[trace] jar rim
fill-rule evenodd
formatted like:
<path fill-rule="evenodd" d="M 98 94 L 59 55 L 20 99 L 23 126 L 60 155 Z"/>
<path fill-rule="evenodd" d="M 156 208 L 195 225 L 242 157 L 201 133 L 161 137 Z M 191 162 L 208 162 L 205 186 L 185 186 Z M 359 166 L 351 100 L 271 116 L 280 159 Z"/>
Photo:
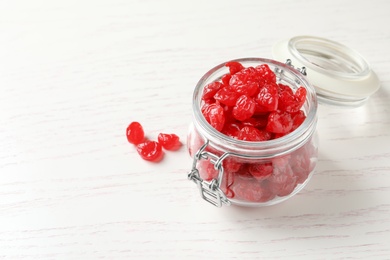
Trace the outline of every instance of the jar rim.
<path fill-rule="evenodd" d="M 305 66 L 322 73 L 327 74 L 333 77 L 337 77 L 349 79 L 358 79 L 367 76 L 370 70 L 370 67 L 363 57 L 356 51 L 340 43 L 319 37 L 309 36 L 297 36 L 292 38 L 288 42 L 288 46 L 291 50 L 291 54 L 301 62 Z"/>
<path fill-rule="evenodd" d="M 317 120 L 317 99 L 314 87 L 309 83 L 304 75 L 292 66 L 275 60 L 263 58 L 250 57 L 246 58 L 241 58 L 230 60 L 242 63 L 251 63 L 259 65 L 264 64 L 270 65 L 285 73 L 286 72 L 290 73 L 295 79 L 295 81 L 306 88 L 307 92 L 306 100 L 305 104 L 309 102 L 309 107 L 304 121 L 297 129 L 286 135 L 272 140 L 255 142 L 256 141 L 245 141 L 232 138 L 214 129 L 206 120 L 201 112 L 201 99 L 203 87 L 207 84 L 216 80 L 210 80 L 223 70 L 229 71 L 225 65 L 228 61 L 220 64 L 214 67 L 204 74 L 198 82 L 194 90 L 193 97 L 193 111 L 194 121 L 197 128 L 201 128 L 205 138 L 217 146 L 233 145 L 235 150 L 249 152 L 249 156 L 261 157 L 266 156 L 269 149 L 275 152 L 275 149 L 282 153 L 287 153 L 291 151 L 285 147 L 291 145 L 290 149 L 298 149 L 297 144 L 302 143 L 314 133 Z"/>

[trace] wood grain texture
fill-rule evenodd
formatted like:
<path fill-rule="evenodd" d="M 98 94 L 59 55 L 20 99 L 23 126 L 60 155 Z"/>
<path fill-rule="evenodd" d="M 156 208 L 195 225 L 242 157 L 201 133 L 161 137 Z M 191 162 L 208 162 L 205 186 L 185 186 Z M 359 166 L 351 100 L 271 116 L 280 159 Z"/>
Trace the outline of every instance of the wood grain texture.
<path fill-rule="evenodd" d="M 21 1 L 0 1 L 0 259 L 198 259 L 206 257 L 210 259 L 390 259 L 390 59 L 389 2 L 384 0 L 275 1 L 143 1 L 139 0 L 59 1 Z M 208 69 L 227 60 L 243 57 L 271 57 L 271 47 L 276 42 L 296 35 L 316 35 L 344 43 L 359 51 L 369 62 L 381 80 L 381 89 L 371 97 L 365 106 L 355 109 L 320 106 L 318 130 L 320 141 L 320 156 L 316 174 L 302 192 L 282 204 L 265 208 L 214 207 L 201 200 L 194 184 L 185 179 L 192 162 L 184 146 L 178 152 L 167 152 L 161 164 L 151 164 L 140 159 L 125 137 L 125 128 L 133 119 L 142 122 L 149 138 L 155 138 L 159 132 L 175 132 L 185 142 L 188 126 L 191 121 L 191 99 L 194 86 Z"/>

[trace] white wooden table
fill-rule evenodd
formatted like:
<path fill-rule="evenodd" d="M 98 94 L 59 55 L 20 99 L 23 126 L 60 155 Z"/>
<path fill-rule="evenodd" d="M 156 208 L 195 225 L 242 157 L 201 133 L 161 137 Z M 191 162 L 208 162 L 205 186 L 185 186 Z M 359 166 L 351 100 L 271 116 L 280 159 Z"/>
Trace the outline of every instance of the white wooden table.
<path fill-rule="evenodd" d="M 4 1 L 0 2 L 0 259 L 349 259 L 390 259 L 390 29 L 390 1 L 331 0 L 325 1 L 136 1 L 114 0 L 84 1 Z M 315 175 L 303 191 L 284 203 L 264 208 L 213 207 L 201 199 L 194 184 L 186 179 L 192 162 L 184 145 L 179 151 L 166 153 L 164 160 L 158 164 L 144 162 L 125 138 L 125 130 L 130 121 L 139 121 L 144 125 L 147 136 L 153 139 L 161 132 L 171 132 L 179 135 L 184 144 L 191 117 L 191 101 L 193 88 L 199 79 L 208 69 L 227 60 L 244 57 L 259 57 L 272 58 L 271 49 L 274 42 L 297 35 L 314 35 L 337 41 L 354 48 L 366 58 L 381 80 L 381 89 L 362 107 L 355 109 L 319 106 L 320 157 Z"/>

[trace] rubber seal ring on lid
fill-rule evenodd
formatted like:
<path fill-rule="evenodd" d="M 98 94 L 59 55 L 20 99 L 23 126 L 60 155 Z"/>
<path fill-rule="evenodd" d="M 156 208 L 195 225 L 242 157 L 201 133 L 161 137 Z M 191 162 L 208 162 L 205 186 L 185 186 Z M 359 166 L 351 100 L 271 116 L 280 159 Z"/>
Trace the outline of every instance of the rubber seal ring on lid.
<path fill-rule="evenodd" d="M 321 103 L 331 104 L 340 106 L 355 107 L 362 105 L 369 97 L 379 89 L 380 85 L 378 77 L 371 69 L 369 65 L 361 55 L 352 49 L 346 46 L 336 42 L 322 38 L 310 36 L 298 36 L 290 39 L 281 41 L 274 45 L 273 50 L 274 59 L 281 61 L 289 59 L 297 66 L 306 68 L 308 80 L 315 86 L 318 99 Z"/>

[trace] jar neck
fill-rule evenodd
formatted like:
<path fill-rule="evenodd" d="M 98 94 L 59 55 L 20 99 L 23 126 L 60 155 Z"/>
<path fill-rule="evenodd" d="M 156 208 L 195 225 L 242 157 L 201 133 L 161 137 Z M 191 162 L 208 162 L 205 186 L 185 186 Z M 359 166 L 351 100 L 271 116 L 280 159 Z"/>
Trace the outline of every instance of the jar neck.
<path fill-rule="evenodd" d="M 270 68 L 274 70 L 277 77 L 278 81 L 289 85 L 293 84 L 296 88 L 302 86 L 306 88 L 307 92 L 306 101 L 303 107 L 306 117 L 305 121 L 296 129 L 292 132 L 282 137 L 273 140 L 258 142 L 246 141 L 238 140 L 223 134 L 212 127 L 205 119 L 201 112 L 202 98 L 203 87 L 212 82 L 219 80 L 224 74 L 228 73 L 228 69 L 225 67 L 225 63 L 219 65 L 207 72 L 200 80 L 195 88 L 193 96 L 193 118 L 194 125 L 197 131 L 204 139 L 209 141 L 209 145 L 220 151 L 228 152 L 235 156 L 246 158 L 267 158 L 285 154 L 297 149 L 307 142 L 315 132 L 317 120 L 317 100 L 315 92 L 312 86 L 301 73 L 290 66 L 276 61 L 258 58 L 247 58 L 235 60 L 246 66 L 256 66 L 260 64 L 268 64 Z"/>

